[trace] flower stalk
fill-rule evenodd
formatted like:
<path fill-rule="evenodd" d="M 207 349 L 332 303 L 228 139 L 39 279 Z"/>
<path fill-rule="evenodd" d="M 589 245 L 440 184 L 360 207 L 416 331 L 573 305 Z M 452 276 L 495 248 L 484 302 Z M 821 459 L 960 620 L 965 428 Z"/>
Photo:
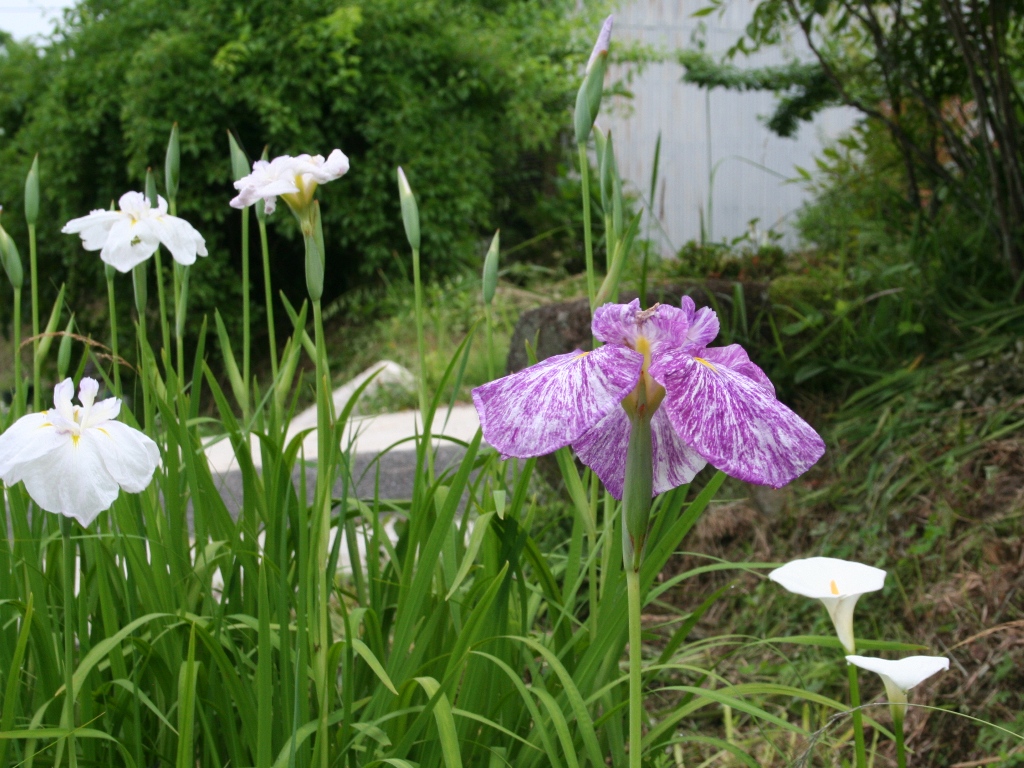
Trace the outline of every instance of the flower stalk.
<path fill-rule="evenodd" d="M 72 538 L 73 518 L 60 515 L 63 550 L 63 580 L 65 621 L 64 626 L 65 709 L 64 714 L 65 725 L 69 732 L 66 740 L 68 752 L 69 764 L 72 768 L 77 768 L 76 742 L 74 734 L 75 724 L 74 688 L 73 684 L 75 608 L 74 583 L 75 553 Z"/>
<path fill-rule="evenodd" d="M 116 393 L 121 396 L 122 392 L 120 374 L 120 358 L 118 348 L 118 331 L 114 279 L 116 271 L 112 266 L 106 264 L 105 273 L 107 286 L 108 302 L 111 332 L 112 372 Z"/>
<path fill-rule="evenodd" d="M 164 272 L 162 265 L 161 249 L 158 247 L 153 254 L 158 300 L 162 346 L 169 356 L 171 347 L 170 340 L 170 325 L 169 327 L 163 276 Z M 148 168 L 146 178 L 146 196 L 151 206 L 156 206 L 158 201 L 155 179 L 151 168 Z"/>
<path fill-rule="evenodd" d="M 26 179 L 25 188 L 25 213 L 29 237 L 29 248 L 33 347 L 33 407 L 37 412 L 41 407 L 41 357 L 38 352 L 40 340 L 37 254 L 36 225 L 38 217 L 39 193 L 38 153 L 34 158 Z"/>
<path fill-rule="evenodd" d="M 431 424 L 427 422 L 428 406 L 430 402 L 427 377 L 423 298 L 420 264 L 420 228 L 418 207 L 414 194 L 403 170 L 399 166 L 397 173 L 403 224 L 412 255 L 414 291 L 414 307 L 419 363 L 419 400 L 428 475 L 432 479 L 434 474 L 433 455 L 430 442 L 431 436 Z"/>
<path fill-rule="evenodd" d="M 867 768 L 865 739 L 857 670 L 853 664 L 847 664 L 853 727 L 855 742 L 855 758 L 857 768 Z"/>
<path fill-rule="evenodd" d="M 629 768 L 641 768 L 643 699 L 642 682 L 642 639 L 641 626 L 642 598 L 639 577 L 648 530 L 653 491 L 653 444 L 651 426 L 653 408 L 648 408 L 646 387 L 642 381 L 636 389 L 636 409 L 630 409 L 630 435 L 627 449 L 625 482 L 622 503 L 622 536 L 624 568 L 626 572 L 627 587 L 629 648 Z"/>
<path fill-rule="evenodd" d="M 21 294 L 24 276 L 20 255 L 14 242 L 0 224 L 0 262 L 8 276 L 13 290 L 13 342 L 14 358 L 15 400 L 13 405 L 16 417 L 21 415 L 23 384 L 21 370 Z"/>

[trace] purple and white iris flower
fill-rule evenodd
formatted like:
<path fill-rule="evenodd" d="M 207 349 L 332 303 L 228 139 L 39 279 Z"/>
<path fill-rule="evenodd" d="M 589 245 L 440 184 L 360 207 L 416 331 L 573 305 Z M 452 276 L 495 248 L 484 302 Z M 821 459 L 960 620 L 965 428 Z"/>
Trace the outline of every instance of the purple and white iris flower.
<path fill-rule="evenodd" d="M 627 304 L 606 304 L 595 311 L 592 323 L 593 336 L 604 344 L 590 352 L 577 351 L 552 357 L 533 366 L 472 390 L 485 439 L 505 457 L 538 457 L 570 444 L 582 462 L 594 471 L 614 497 L 622 499 L 631 421 L 639 415 L 651 419 L 653 496 L 686 483 L 707 463 L 743 481 L 779 488 L 807 470 L 825 452 L 822 438 L 805 422 L 776 398 L 773 384 L 739 345 L 708 348 L 719 332 L 719 320 L 709 308 L 696 309 L 692 298 L 683 297 L 681 307 L 658 305 L 642 311 L 637 300 Z"/>

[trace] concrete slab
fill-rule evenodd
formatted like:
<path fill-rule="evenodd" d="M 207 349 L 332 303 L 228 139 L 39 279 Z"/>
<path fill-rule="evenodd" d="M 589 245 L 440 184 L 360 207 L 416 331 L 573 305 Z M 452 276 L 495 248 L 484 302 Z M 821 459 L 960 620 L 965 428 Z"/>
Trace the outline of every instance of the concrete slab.
<path fill-rule="evenodd" d="M 349 421 L 342 443 L 343 447 L 351 446 L 352 452 L 357 455 L 374 457 L 386 450 L 399 451 L 411 451 L 415 449 L 413 438 L 422 433 L 422 419 L 418 409 L 393 413 L 369 416 L 357 416 Z M 334 391 L 333 396 L 336 412 L 341 411 L 357 389 L 372 376 L 377 375 L 364 391 L 363 398 L 373 393 L 382 386 L 409 383 L 412 373 L 393 362 L 384 360 L 374 365 Z M 437 437 L 434 441 L 436 446 L 452 445 L 446 437 L 468 443 L 475 435 L 480 423 L 473 405 L 458 404 L 450 409 L 441 408 L 435 416 L 432 431 Z M 302 441 L 306 459 L 313 460 L 317 457 L 316 407 L 312 406 L 296 415 L 290 423 L 286 434 L 289 440 L 304 430 L 311 430 Z M 222 437 L 210 442 L 205 448 L 213 473 L 222 475 L 239 470 L 229 441 Z M 260 455 L 257 438 L 252 438 L 253 460 L 259 467 Z"/>

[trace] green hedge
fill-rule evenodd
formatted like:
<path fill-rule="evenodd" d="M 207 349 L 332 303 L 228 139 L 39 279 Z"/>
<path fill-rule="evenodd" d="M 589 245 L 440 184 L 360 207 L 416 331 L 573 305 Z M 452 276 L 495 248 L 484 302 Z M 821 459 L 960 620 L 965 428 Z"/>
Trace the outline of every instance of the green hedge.
<path fill-rule="evenodd" d="M 206 235 L 211 255 L 193 276 L 193 309 L 237 308 L 240 243 L 239 213 L 226 205 L 233 193 L 226 131 L 234 131 L 251 157 L 269 145 L 271 155 L 343 149 L 353 162 L 349 175 L 321 190 L 329 260 L 327 298 L 373 280 L 378 271 L 398 269 L 395 254 L 405 254 L 395 183 L 395 165 L 403 165 L 418 195 L 424 224 L 423 262 L 438 275 L 456 269 L 476 253 L 481 236 L 504 222 L 531 220 L 523 210 L 540 194 L 560 132 L 567 124 L 580 66 L 590 47 L 589 19 L 572 13 L 573 0 L 384 0 L 339 5 L 328 0 L 258 0 L 244 3 L 221 0 L 87 0 L 68 13 L 61 31 L 44 50 L 0 38 L 0 203 L 5 206 L 4 226 L 23 244 L 22 183 L 33 153 L 40 152 L 44 220 L 40 225 L 40 270 L 51 289 L 67 279 L 73 301 L 101 293 L 102 264 L 82 252 L 78 239 L 57 234 L 64 221 L 108 204 L 128 189 L 141 189 L 148 165 L 160 176 L 170 124 L 180 123 L 182 162 L 178 212 Z M 271 217 L 275 285 L 302 297 L 302 243 L 286 210 Z"/>

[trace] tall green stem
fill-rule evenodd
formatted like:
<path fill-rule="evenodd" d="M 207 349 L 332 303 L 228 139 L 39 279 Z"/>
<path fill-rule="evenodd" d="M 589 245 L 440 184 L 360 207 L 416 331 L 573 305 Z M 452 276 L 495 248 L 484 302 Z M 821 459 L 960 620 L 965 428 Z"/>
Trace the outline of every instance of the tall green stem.
<path fill-rule="evenodd" d="M 250 286 L 249 263 L 249 207 L 242 208 L 242 292 L 243 326 L 243 363 L 242 378 L 247 392 L 250 385 Z"/>
<path fill-rule="evenodd" d="M 318 616 L 317 661 L 317 670 L 319 702 L 317 747 L 322 768 L 328 768 L 329 754 L 328 724 L 330 685 L 327 674 L 330 643 L 329 630 L 329 598 L 327 569 L 332 473 L 332 448 L 331 439 L 333 422 L 331 405 L 330 378 L 325 345 L 321 304 L 320 299 L 313 300 L 316 351 L 318 419 L 318 443 L 317 476 L 315 502 L 318 513 L 317 528 L 317 557 L 315 561 L 317 570 L 318 594 L 316 612 Z"/>
<path fill-rule="evenodd" d="M 642 602 L 639 577 L 649 525 L 649 520 L 653 494 L 653 442 L 651 426 L 653 411 L 647 412 L 646 386 L 643 377 L 634 392 L 637 401 L 628 407 L 630 423 L 630 435 L 627 450 L 625 480 L 622 497 L 622 531 L 623 561 L 627 582 L 629 641 L 629 768 L 641 768 L 642 738 L 641 726 L 643 709 L 642 678 L 641 618 Z"/>
<path fill-rule="evenodd" d="M 120 376 L 120 358 L 118 350 L 118 333 L 114 283 L 112 276 L 107 279 L 108 302 L 110 318 L 111 334 L 111 350 L 113 358 L 112 364 L 114 384 L 117 395 L 120 396 L 122 392 Z"/>
<path fill-rule="evenodd" d="M 264 278 L 265 297 L 270 355 L 273 376 L 276 381 L 278 373 L 278 363 L 275 324 L 274 320 L 271 275 L 269 260 L 269 251 L 266 226 L 265 222 L 257 218 L 260 236 Z"/>
<path fill-rule="evenodd" d="M 154 261 L 161 329 L 161 336 L 164 353 L 169 357 L 171 353 L 170 338 L 170 330 L 167 313 L 162 264 L 161 249 L 158 247 L 154 253 Z"/>
<path fill-rule="evenodd" d="M 34 224 L 28 224 L 29 242 L 32 324 L 33 342 L 32 346 L 33 354 L 33 408 L 37 413 L 41 408 L 41 361 L 38 354 L 40 328 L 39 321 L 38 279 L 36 229 Z"/>
<path fill-rule="evenodd" d="M 419 249 L 414 247 L 412 251 L 413 265 L 415 315 L 419 361 L 419 400 L 427 465 L 428 476 L 432 479 L 434 475 L 433 452 L 431 442 L 431 425 L 427 419 L 428 407 L 430 400 L 428 388 L 424 323 L 423 292 L 421 278 Z"/>
<path fill-rule="evenodd" d="M 584 239 L 588 297 L 593 311 L 597 289 L 593 259 L 593 248 L 591 228 L 591 214 L 589 160 L 587 156 L 585 144 L 579 144 L 578 150 L 580 165 L 584 226 Z"/>
<path fill-rule="evenodd" d="M 15 383 L 15 400 L 14 404 L 15 416 L 21 416 L 22 395 L 24 384 L 22 380 L 21 359 L 21 288 L 14 288 L 13 328 L 14 369 Z"/>
<path fill-rule="evenodd" d="M 641 768 L 642 717 L 643 705 L 642 687 L 641 614 L 642 609 L 639 574 L 630 564 L 626 564 L 627 596 L 628 600 L 629 652 L 629 768 Z"/>
<path fill-rule="evenodd" d="M 184 386 L 184 351 L 183 347 L 185 302 L 184 296 L 187 291 L 188 276 L 187 271 L 188 267 L 184 267 L 174 262 L 172 266 L 173 278 L 176 356 L 177 362 L 177 373 L 179 392 Z"/>
<path fill-rule="evenodd" d="M 71 518 L 59 515 L 63 541 L 63 576 L 65 623 L 64 627 L 65 675 L 65 714 L 66 726 L 69 730 L 67 741 L 70 768 L 76 768 L 77 764 L 76 746 L 74 733 L 75 725 L 74 692 L 73 686 L 75 609 L 74 582 L 75 555 L 71 537 L 73 522 Z"/>
<path fill-rule="evenodd" d="M 904 738 L 904 718 L 902 712 L 893 707 L 892 709 L 894 726 L 894 731 L 897 754 L 897 764 L 898 768 L 906 768 L 906 754 Z"/>
<path fill-rule="evenodd" d="M 857 668 L 852 664 L 847 664 L 855 743 L 855 756 L 857 768 L 866 768 L 866 753 L 862 714 L 857 673 Z"/>

